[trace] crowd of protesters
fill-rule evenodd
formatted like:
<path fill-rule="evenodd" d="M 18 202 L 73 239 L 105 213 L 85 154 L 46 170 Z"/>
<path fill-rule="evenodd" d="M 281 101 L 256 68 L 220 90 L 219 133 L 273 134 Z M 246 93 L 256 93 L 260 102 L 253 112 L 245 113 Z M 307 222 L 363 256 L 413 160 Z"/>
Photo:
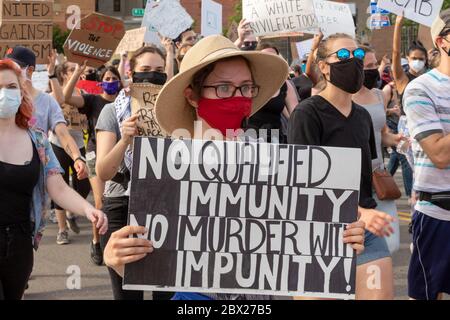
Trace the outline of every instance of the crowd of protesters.
<path fill-rule="evenodd" d="M 290 68 L 275 45 L 254 37 L 248 21 L 242 20 L 238 28 L 238 38 L 234 43 L 223 36 L 210 36 L 202 39 L 190 28 L 174 39 L 162 38 L 162 47 L 150 44 L 130 53 L 121 53 L 119 59 L 99 69 L 66 61 L 58 61 L 56 52 L 51 53 L 48 66 L 49 83 L 47 93 L 34 88 L 31 79 L 36 67 L 36 58 L 31 50 L 20 46 L 11 49 L 0 63 L 0 222 L 0 299 L 22 299 L 33 267 L 33 248 L 37 250 L 49 213 L 47 198 L 51 198 L 58 228 L 56 243 L 63 246 L 70 243 L 68 230 L 79 233 L 76 216 L 86 216 L 92 223 L 91 260 L 95 265 L 107 265 L 114 298 L 118 300 L 143 300 L 143 291 L 123 290 L 122 284 L 125 265 L 143 258 L 155 250 L 150 241 L 129 236 L 145 232 L 145 228 L 127 225 L 132 157 L 130 146 L 138 131 L 138 117 L 131 112 L 130 84 L 146 83 L 161 87 L 155 106 L 155 122 L 162 138 L 204 138 L 205 130 L 212 130 L 220 139 L 241 139 L 227 135 L 227 129 L 242 132 L 252 129 L 267 132 L 266 142 L 361 149 L 361 178 L 357 221 L 348 226 L 341 241 L 350 244 L 357 254 L 356 299 L 394 299 L 394 274 L 392 256 L 400 247 L 400 231 L 395 198 L 382 198 L 374 186 L 375 175 L 389 172 L 392 176 L 401 165 L 405 193 L 412 208 L 412 253 L 408 275 L 408 294 L 413 299 L 439 299 L 443 293 L 450 292 L 450 10 L 441 12 L 431 28 L 431 36 L 435 49 L 429 52 L 417 41 L 407 51 L 407 63 L 403 65 L 401 57 L 401 30 L 403 18 L 397 17 L 394 34 L 392 59 L 386 56 L 379 62 L 374 48 L 346 34 L 339 33 L 326 37 L 315 35 L 309 56 Z M 263 300 L 273 298 L 264 295 L 210 294 L 174 292 L 169 293 L 153 292 L 154 300 L 232 299 Z M 368 289 L 369 271 L 374 265 L 381 270 L 381 286 Z M 81 85 L 82 81 L 93 84 L 102 89 L 94 94 Z M 194 121 L 201 122 L 202 132 L 194 131 Z M 85 200 L 92 190 L 94 206 Z"/>

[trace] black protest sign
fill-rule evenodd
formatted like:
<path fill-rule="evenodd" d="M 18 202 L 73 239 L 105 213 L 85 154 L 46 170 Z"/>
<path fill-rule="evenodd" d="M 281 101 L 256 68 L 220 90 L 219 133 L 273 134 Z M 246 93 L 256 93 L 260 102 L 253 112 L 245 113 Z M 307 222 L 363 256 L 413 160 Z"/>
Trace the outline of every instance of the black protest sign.
<path fill-rule="evenodd" d="M 0 48 L 0 57 L 4 57 L 10 49 L 16 46 L 23 46 L 28 48 L 33 51 L 36 56 L 36 64 L 46 64 L 52 48 L 53 24 L 53 1 L 41 0 L 27 0 L 23 1 L 7 0 L 2 0 L 1 5 Z"/>
<path fill-rule="evenodd" d="M 346 224 L 356 221 L 359 190 L 361 153 L 359 149 L 329 148 L 247 142 L 158 139 L 138 136 L 134 141 L 134 148 L 129 210 L 129 224 L 147 226 L 148 234 L 138 236 L 152 239 L 155 251 L 140 261 L 125 266 L 124 288 L 142 290 L 284 295 L 338 298 L 353 298 L 355 290 L 355 255 L 350 246 L 343 243 L 343 232 Z"/>

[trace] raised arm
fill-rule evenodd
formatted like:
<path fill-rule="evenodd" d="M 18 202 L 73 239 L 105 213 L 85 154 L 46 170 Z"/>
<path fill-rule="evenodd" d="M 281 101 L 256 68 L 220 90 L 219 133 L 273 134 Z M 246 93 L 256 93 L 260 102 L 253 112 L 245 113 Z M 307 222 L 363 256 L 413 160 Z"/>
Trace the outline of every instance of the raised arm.
<path fill-rule="evenodd" d="M 81 75 L 84 71 L 86 67 L 86 60 L 83 65 L 81 67 L 77 64 L 76 68 L 71 77 L 69 81 L 63 90 L 64 96 L 64 101 L 69 104 L 78 108 L 83 108 L 85 104 L 85 100 L 82 96 L 78 96 L 73 94 L 77 83 Z"/>
<path fill-rule="evenodd" d="M 58 103 L 61 106 L 64 102 L 64 95 L 61 86 L 57 77 L 55 73 L 56 59 L 57 56 L 56 49 L 52 49 L 48 58 L 49 59 L 49 63 L 47 67 L 47 71 L 49 76 L 49 82 L 51 90 L 51 94 L 55 99 Z"/>
<path fill-rule="evenodd" d="M 313 87 L 320 81 L 320 77 L 315 70 L 315 61 L 316 51 L 318 47 L 320 42 L 323 38 L 323 35 L 324 34 L 320 33 L 316 35 L 315 34 L 314 38 L 310 53 L 307 60 L 306 66 L 305 73 L 312 82 L 313 83 Z"/>
<path fill-rule="evenodd" d="M 167 75 L 167 81 L 174 77 L 174 59 L 175 57 L 173 40 L 169 38 L 165 37 L 164 36 L 161 40 L 165 48 L 166 52 L 166 62 L 165 71 Z"/>
<path fill-rule="evenodd" d="M 398 15 L 396 19 L 394 31 L 393 41 L 392 64 L 392 70 L 397 89 L 399 93 L 403 93 L 405 88 L 408 83 L 408 79 L 402 67 L 401 62 L 401 33 L 403 20 L 403 16 Z"/>

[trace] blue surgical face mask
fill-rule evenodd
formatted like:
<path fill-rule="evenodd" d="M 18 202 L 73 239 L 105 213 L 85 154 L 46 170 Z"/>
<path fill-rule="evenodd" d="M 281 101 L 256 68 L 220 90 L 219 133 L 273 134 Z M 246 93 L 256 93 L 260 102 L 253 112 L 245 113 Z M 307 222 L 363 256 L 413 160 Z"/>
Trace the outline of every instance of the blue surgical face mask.
<path fill-rule="evenodd" d="M 16 115 L 21 104 L 22 96 L 21 98 L 21 93 L 19 89 L 12 89 L 2 88 L 0 91 L 0 118 L 4 119 L 8 119 L 13 117 Z"/>

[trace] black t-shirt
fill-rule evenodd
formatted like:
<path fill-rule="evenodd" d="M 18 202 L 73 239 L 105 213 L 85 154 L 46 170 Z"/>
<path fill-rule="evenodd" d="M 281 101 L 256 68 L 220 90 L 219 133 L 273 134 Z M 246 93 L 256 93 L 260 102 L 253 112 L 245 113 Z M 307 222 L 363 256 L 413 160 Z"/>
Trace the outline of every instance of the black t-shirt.
<path fill-rule="evenodd" d="M 292 79 L 292 81 L 296 88 L 298 92 L 299 96 L 301 100 L 304 100 L 310 97 L 311 97 L 311 92 L 313 87 L 313 83 L 312 82 L 305 74 L 301 74 L 301 75 Z"/>
<path fill-rule="evenodd" d="M 320 96 L 314 96 L 303 101 L 298 105 L 290 116 L 288 132 L 288 142 L 292 144 L 311 145 L 337 147 L 357 148 L 361 149 L 362 162 L 361 169 L 360 199 L 359 206 L 366 208 L 376 208 L 376 203 L 372 196 L 372 160 L 377 158 L 376 146 L 372 121 L 369 112 L 357 104 L 353 103 L 351 112 L 347 118 L 325 99 Z"/>
<path fill-rule="evenodd" d="M 79 112 L 86 115 L 88 120 L 89 139 L 87 148 L 87 152 L 96 151 L 96 143 L 95 128 L 101 111 L 106 104 L 113 103 L 105 99 L 101 95 L 87 94 L 83 94 L 83 96 L 85 103 L 84 107 L 79 109 Z"/>
<path fill-rule="evenodd" d="M 0 161 L 0 226 L 15 225 L 30 222 L 30 213 L 32 200 L 32 196 L 34 188 L 38 182 L 40 171 L 40 163 L 38 153 L 34 145 L 33 146 L 33 156 L 30 163 L 22 165 L 17 165 L 6 163 Z"/>

